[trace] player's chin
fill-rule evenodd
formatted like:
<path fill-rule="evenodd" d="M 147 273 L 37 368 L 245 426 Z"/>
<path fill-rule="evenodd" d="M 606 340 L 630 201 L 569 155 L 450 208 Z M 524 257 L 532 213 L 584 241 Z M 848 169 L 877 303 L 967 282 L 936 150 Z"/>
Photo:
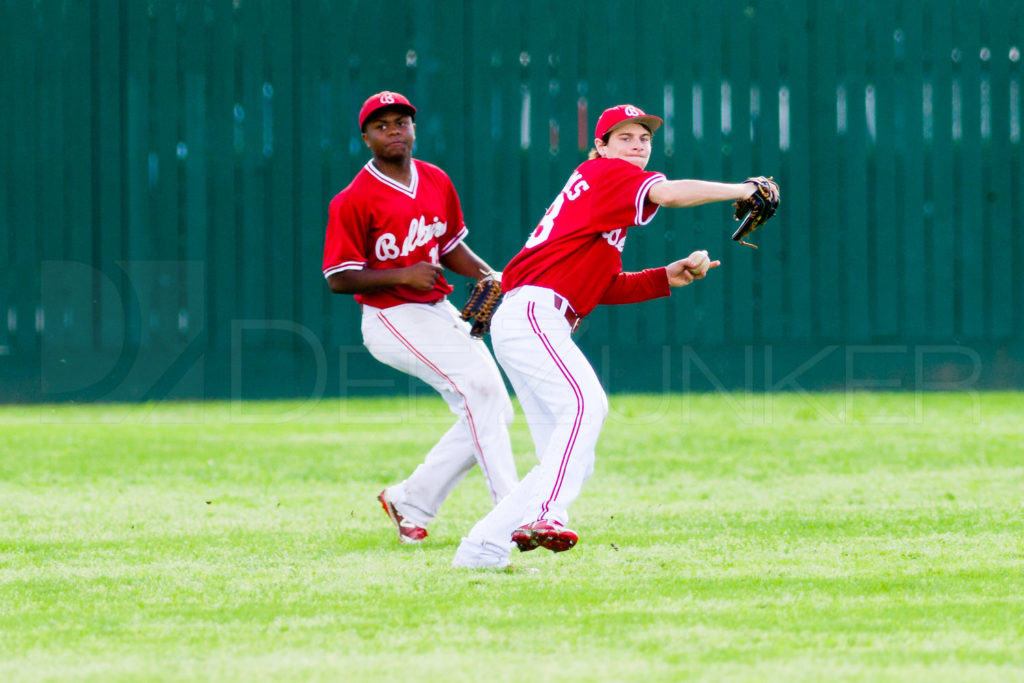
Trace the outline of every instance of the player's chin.
<path fill-rule="evenodd" d="M 394 143 L 386 146 L 379 152 L 378 156 L 385 159 L 401 159 L 409 154 L 411 146 L 406 143 Z"/>
<path fill-rule="evenodd" d="M 649 157 L 643 156 L 627 156 L 623 159 L 643 170 L 645 169 L 649 161 Z"/>

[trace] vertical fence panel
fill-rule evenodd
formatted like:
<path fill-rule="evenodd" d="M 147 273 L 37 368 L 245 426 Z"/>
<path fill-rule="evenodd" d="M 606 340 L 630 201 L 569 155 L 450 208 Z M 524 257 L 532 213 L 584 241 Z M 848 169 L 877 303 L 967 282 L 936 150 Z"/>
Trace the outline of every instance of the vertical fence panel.
<path fill-rule="evenodd" d="M 63 96 L 61 52 L 58 48 L 39 52 L 34 75 L 37 108 L 33 114 L 36 133 L 32 198 L 36 203 L 35 218 L 35 232 L 39 249 L 47 254 L 47 258 L 63 259 L 61 239 L 66 218 L 63 212 L 64 204 L 59 199 L 63 181 L 62 161 L 64 152 L 63 108 L 67 104 Z M 46 345 L 63 345 L 72 341 L 68 329 L 73 322 L 72 301 L 40 300 L 38 304 L 39 316 L 36 321 L 37 332 L 42 336 Z M 59 5 L 45 4 L 37 7 L 36 20 L 43 36 L 53 31 L 51 38 L 60 39 L 62 18 Z M 41 293 L 43 285 L 40 281 L 40 289 L 36 290 L 37 295 Z M 81 305 L 81 299 L 73 303 Z"/>
<path fill-rule="evenodd" d="M 876 184 L 872 191 L 875 195 L 873 223 L 877 225 L 889 224 L 888 229 L 873 230 L 873 242 L 870 256 L 868 276 L 876 284 L 873 294 L 877 303 L 875 311 L 875 328 L 879 339 L 888 340 L 896 338 L 903 326 L 902 309 L 892 302 L 888 292 L 901 290 L 907 280 L 901 267 L 903 238 L 902 228 L 894 217 L 902 216 L 903 196 L 898 184 L 902 181 L 898 164 L 899 135 L 895 123 L 895 111 L 900 102 L 897 81 L 897 69 L 893 35 L 896 29 L 895 7 L 890 5 L 873 12 L 867 47 L 868 53 L 868 82 L 864 96 L 865 115 L 868 128 L 868 141 Z"/>
<path fill-rule="evenodd" d="M 966 340 L 981 340 L 986 330 L 986 307 L 984 299 L 985 276 L 984 229 L 984 204 L 983 165 L 980 130 L 981 122 L 980 107 L 981 45 L 979 8 L 976 0 L 954 0 L 954 42 L 951 53 L 954 64 L 953 116 L 955 176 L 958 180 L 955 185 L 957 227 L 954 263 L 959 311 L 960 332 Z"/>
<path fill-rule="evenodd" d="M 585 10 L 585 4 L 575 1 L 556 4 L 553 18 L 562 29 L 552 35 L 553 44 L 557 51 L 557 78 L 554 94 L 556 105 L 555 128 L 553 132 L 553 157 L 555 161 L 553 176 L 563 175 L 568 176 L 568 171 L 582 161 L 586 151 L 580 149 L 578 100 L 580 92 L 580 83 L 586 73 L 587 57 L 581 53 L 582 39 L 581 18 Z"/>
<path fill-rule="evenodd" d="M 872 231 L 868 216 L 868 209 L 874 197 L 868 186 L 867 157 L 868 144 L 867 121 L 864 102 L 867 83 L 865 58 L 868 17 L 863 11 L 861 3 L 854 0 L 846 0 L 841 7 L 838 23 L 846 28 L 839 35 L 837 77 L 834 87 L 832 107 L 821 115 L 827 116 L 830 126 L 835 130 L 837 171 L 834 180 L 841 193 L 836 211 L 830 212 L 840 226 L 838 237 L 843 258 L 843 273 L 839 297 L 843 302 L 843 326 L 848 338 L 859 343 L 870 341 L 871 317 L 871 293 L 882 285 L 867 275 L 870 269 L 869 247 Z"/>
<path fill-rule="evenodd" d="M 208 321 L 188 319 L 191 326 L 206 324 L 207 343 L 214 349 L 228 348 L 230 343 L 230 326 L 224 322 L 238 315 L 238 292 L 243 289 L 243 283 L 239 282 L 238 250 L 243 241 L 235 220 L 236 187 L 235 180 L 234 122 L 240 113 L 235 107 L 235 85 L 236 57 L 234 31 L 234 10 L 229 2 L 216 2 L 211 8 L 211 18 L 207 27 L 209 47 L 207 55 L 208 119 L 209 138 L 207 144 L 210 166 L 208 173 L 207 212 L 209 229 L 206 236 L 208 259 L 205 270 Z"/>
<path fill-rule="evenodd" d="M 810 31 L 807 25 L 809 9 L 807 0 L 786 3 L 782 10 L 782 18 L 792 34 L 784 46 L 779 98 L 780 134 L 779 146 L 782 152 L 782 177 L 786 178 L 786 220 L 790 227 L 785 233 L 785 258 L 781 277 L 786 280 L 786 297 L 790 340 L 808 341 L 814 338 L 815 331 L 809 314 L 812 309 L 811 267 L 813 262 L 812 241 L 819 215 L 813 209 L 817 181 L 821 176 L 810 151 L 810 119 L 817 114 L 811 110 L 809 86 L 810 73 L 808 68 Z"/>
<path fill-rule="evenodd" d="M 267 85 L 265 97 L 272 122 L 263 122 L 271 138 L 264 143 L 267 160 L 267 208 L 265 228 L 267 249 L 273 266 L 263 275 L 269 280 L 269 317 L 274 320 L 296 321 L 293 295 L 296 279 L 298 253 L 290 234 L 294 227 L 294 208 L 296 200 L 295 163 L 295 112 L 293 104 L 296 92 L 295 74 L 297 45 L 295 38 L 295 6 L 274 2 L 269 4 L 267 17 L 275 29 L 267 46 Z"/>
<path fill-rule="evenodd" d="M 357 110 L 351 105 L 356 96 L 349 64 L 353 53 L 351 34 L 356 30 L 350 19 L 350 6 L 344 3 L 326 3 L 324 21 L 329 36 L 323 54 L 327 76 L 327 121 L 329 144 L 324 193 L 317 207 L 318 211 L 314 225 L 318 229 L 318 242 L 314 253 L 316 272 L 320 278 L 324 296 L 322 308 L 327 331 L 324 341 L 328 348 L 355 343 L 358 317 L 352 309 L 351 302 L 329 292 L 321 273 L 323 245 L 330 200 L 348 184 L 358 167 L 350 149 L 358 140 Z"/>
<path fill-rule="evenodd" d="M 93 348 L 98 322 L 93 287 L 99 276 L 95 269 L 92 221 L 93 210 L 90 168 L 93 153 L 92 138 L 92 114 L 90 88 L 90 65 L 91 35 L 88 8 L 78 3 L 69 3 L 62 18 L 64 41 L 62 45 L 63 94 L 66 104 L 63 109 L 63 128 L 65 137 L 62 186 L 66 219 L 61 238 L 64 250 L 61 256 L 69 261 L 93 266 L 91 278 L 77 283 L 77 294 L 84 298 L 85 304 L 74 308 L 75 339 L 72 349 L 83 350 Z M 7 309 L 0 307 L 0 314 Z"/>
<path fill-rule="evenodd" d="M 980 89 L 982 112 L 981 145 L 984 161 L 983 174 L 985 207 L 984 242 L 987 281 L 984 290 L 989 326 L 985 336 L 999 341 L 1008 339 L 1013 333 L 1014 310 L 1021 296 L 1019 283 L 1014 282 L 1011 232 L 1015 232 L 1011 218 L 1011 156 L 1007 152 L 1012 143 L 1010 139 L 1010 50 L 1012 36 L 1020 40 L 1020 34 L 1010 34 L 1014 16 L 1023 10 L 1010 3 L 997 3 L 986 7 L 982 18 L 981 75 Z"/>
<path fill-rule="evenodd" d="M 920 304 L 926 299 L 929 275 L 926 262 L 928 232 L 925 220 L 925 182 L 923 120 L 921 98 L 923 80 L 922 73 L 923 54 L 922 17 L 920 12 L 901 6 L 901 11 L 893 35 L 893 46 L 897 62 L 897 79 L 894 87 L 899 107 L 895 110 L 896 144 L 903 210 L 897 217 L 903 232 L 901 269 L 904 275 L 904 296 L 900 298 L 904 322 L 903 337 L 908 340 L 918 340 L 928 337 L 928 326 L 925 307 Z"/>
<path fill-rule="evenodd" d="M 526 207 L 535 216 L 534 225 L 540 218 L 568 175 L 570 169 L 558 167 L 551 158 L 549 147 L 549 126 L 553 111 L 549 92 L 551 67 L 549 63 L 557 27 L 551 21 L 551 11 L 546 2 L 530 2 L 524 18 L 544 18 L 542 22 L 533 21 L 520 37 L 521 117 L 520 137 L 522 172 L 522 198 Z"/>
<path fill-rule="evenodd" d="M 149 68 L 152 86 L 148 104 L 151 116 L 150 133 L 151 150 L 147 158 L 147 179 L 151 188 L 148 233 L 144 244 L 149 246 L 139 257 L 158 259 L 174 259 L 179 257 L 179 245 L 183 237 L 181 167 L 187 148 L 180 145 L 184 142 L 180 119 L 184 95 L 180 85 L 178 20 L 172 4 L 154 5 L 150 31 L 151 46 Z"/>
<path fill-rule="evenodd" d="M 154 168 L 151 174 L 150 152 L 153 148 L 151 133 L 154 124 L 151 118 L 161 114 L 152 107 L 151 99 L 156 84 L 153 77 L 151 21 L 149 7 L 142 3 L 125 4 L 123 32 L 127 57 L 125 67 L 125 155 L 124 186 L 127 224 L 130 236 L 128 258 L 155 258 L 154 245 L 155 236 L 151 224 L 153 204 L 150 194 L 151 184 L 160 169 Z"/>
<path fill-rule="evenodd" d="M 490 164 L 484 168 L 498 188 L 498 219 L 496 227 L 502 235 L 495 244 L 497 252 L 495 257 L 502 267 L 518 252 L 541 217 L 543 209 L 524 202 L 526 177 L 522 164 L 520 144 L 520 130 L 522 101 L 520 55 L 522 45 L 519 39 L 526 11 L 520 3 L 509 3 L 506 11 L 499 12 L 492 3 L 491 30 L 495 38 L 491 55 L 491 85 L 487 94 L 493 129 L 489 137 L 479 138 L 481 146 L 494 146 Z"/>
<path fill-rule="evenodd" d="M 187 123 L 187 111 L 196 104 L 189 101 L 186 71 L 196 74 L 195 66 L 186 67 L 184 61 L 203 49 L 203 44 L 191 44 L 185 24 L 197 11 L 186 6 L 166 3 L 152 6 L 149 32 L 139 35 L 133 33 L 132 52 L 147 56 L 139 63 L 139 78 L 151 78 L 151 92 L 145 93 L 150 120 L 146 130 L 138 131 L 150 151 L 146 152 L 145 182 L 149 190 L 144 196 L 144 222 L 138 225 L 129 219 L 124 252 L 128 270 L 135 278 L 130 291 L 138 293 L 138 305 L 130 305 L 126 314 L 129 328 L 136 329 L 146 345 L 160 346 L 172 329 L 177 330 L 178 282 L 171 283 L 169 272 L 157 273 L 143 262 L 180 263 L 189 258 L 188 243 L 204 225 L 190 228 L 189 219 L 201 197 L 190 196 L 188 178 L 191 167 L 204 164 L 202 144 Z M 137 323 L 131 321 L 137 309 L 143 319 Z M 125 171 L 132 184 L 134 167 Z"/>
<path fill-rule="evenodd" d="M 462 40 L 450 40 L 445 35 L 446 30 L 454 30 L 463 33 L 465 29 L 463 5 L 456 3 L 449 6 L 437 4 L 426 7 L 423 13 L 422 35 L 430 40 L 425 44 L 427 54 L 431 55 L 429 71 L 421 89 L 416 94 L 417 100 L 423 103 L 424 124 L 416 127 L 423 132 L 424 146 L 434 150 L 435 154 L 428 158 L 446 171 L 458 189 L 467 175 L 467 165 L 462 142 L 466 109 L 465 80 L 465 62 Z"/>
<path fill-rule="evenodd" d="M 465 34 L 465 86 L 467 98 L 464 126 L 467 142 L 462 151 L 466 166 L 470 170 L 461 187 L 457 187 L 470 232 L 468 243 L 493 268 L 500 270 L 504 267 L 504 253 L 495 249 L 501 231 L 517 232 L 518 227 L 501 218 L 499 196 L 505 189 L 495 181 L 495 170 L 491 170 L 495 155 L 490 143 L 493 124 L 493 103 L 490 96 L 491 76 L 494 61 L 501 58 L 495 53 L 498 42 L 498 32 L 491 20 L 493 6 L 485 2 L 467 5 L 467 25 L 475 28 Z"/>
<path fill-rule="evenodd" d="M 122 210 L 123 147 L 121 105 L 121 24 L 118 5 L 113 4 L 93 5 L 91 16 L 91 31 L 95 39 L 92 51 L 93 154 L 91 167 L 94 214 L 92 218 L 93 239 L 96 246 L 96 266 L 116 284 L 116 290 L 100 289 L 98 315 L 101 348 L 117 351 L 125 345 L 137 347 L 140 325 L 138 308 L 129 304 L 128 282 L 122 268 L 125 252 L 125 228 Z M 172 213 L 177 205 L 177 196 L 169 196 L 166 206 Z M 168 231 L 172 236 L 178 232 L 176 224 Z"/>
<path fill-rule="evenodd" d="M 1024 41 L 1021 37 L 1024 30 L 1024 8 L 1020 0 L 1016 0 L 1007 7 L 1010 15 L 1007 25 L 1011 42 L 1006 55 L 1010 62 L 1008 83 L 994 86 L 1007 88 L 1009 95 L 1009 109 L 1005 114 L 1009 121 L 1009 143 L 1006 148 L 1010 161 L 1010 195 L 1007 199 L 1012 208 L 1010 226 L 1024 225 L 1024 155 L 1022 151 L 1022 129 L 1024 122 L 1024 96 L 1021 89 L 1024 84 L 1024 70 L 1022 66 L 1022 53 L 1024 49 Z M 1019 282 L 1024 272 L 1024 231 L 1011 228 L 1003 246 L 1013 252 L 1011 266 L 1015 281 Z M 1019 338 L 1024 328 L 1024 296 L 1018 288 L 1015 300 L 1016 308 L 1013 318 L 1013 334 Z"/>
<path fill-rule="evenodd" d="M 8 101 L 20 103 L 10 109 L 8 150 L 11 186 L 9 197 L 9 213 L 12 230 L 4 236 L 8 243 L 10 303 L 5 315 L 13 355 L 34 350 L 36 342 L 33 319 L 39 296 L 40 282 L 38 271 L 28 260 L 17 257 L 24 254 L 39 255 L 35 229 L 17 229 L 21 226 L 34 226 L 36 222 L 35 208 L 34 163 L 35 118 L 37 93 L 34 87 L 36 55 L 31 47 L 40 36 L 34 12 L 28 3 L 10 2 L 8 13 L 12 28 L 7 37 L 11 48 L 11 59 L 5 65 L 12 72 Z"/>
<path fill-rule="evenodd" d="M 903 200 L 896 163 L 897 135 L 892 114 L 897 102 L 893 40 L 895 25 L 893 4 L 881 4 L 872 14 L 872 25 L 868 38 L 868 78 L 863 101 L 867 118 L 869 155 L 869 174 L 874 181 L 871 222 L 875 226 L 866 276 L 877 285 L 873 291 L 874 331 L 880 339 L 892 339 L 901 331 L 901 311 L 899 306 L 894 304 L 891 291 L 899 291 L 904 282 L 902 267 L 903 236 L 901 227 L 894 217 L 899 216 Z"/>
<path fill-rule="evenodd" d="M 957 298 L 955 264 L 955 228 L 957 220 L 954 210 L 956 202 L 955 184 L 958 178 L 954 170 L 953 131 L 953 63 L 951 57 L 954 18 L 951 12 L 927 12 L 925 18 L 928 41 L 927 88 L 922 94 L 923 105 L 932 121 L 925 124 L 928 177 L 926 197 L 930 210 L 927 249 L 930 287 L 926 307 L 932 333 L 944 339 L 952 339 L 957 329 Z"/>
<path fill-rule="evenodd" d="M 14 170 L 16 166 L 13 158 L 14 106 L 19 64 L 14 36 L 17 26 L 11 2 L 0 2 L 0 59 L 5 66 L 0 72 L 0 91 L 10 95 L 0 99 L 0 174 L 11 181 L 0 183 L 0 226 L 4 227 L 0 235 L 0 262 L 6 265 L 0 278 L 0 358 L 11 355 L 11 337 L 10 312 L 15 309 L 13 289 L 15 282 L 12 264 L 15 218 L 12 205 L 14 198 Z"/>
<path fill-rule="evenodd" d="M 269 295 L 272 280 L 268 272 L 276 265 L 272 250 L 268 249 L 267 197 L 272 186 L 267 177 L 267 159 L 273 123 L 270 99 L 272 88 L 266 77 L 266 56 L 264 27 L 268 20 L 260 3 L 246 1 L 236 11 L 239 40 L 238 102 L 242 103 L 235 120 L 239 169 L 238 203 L 236 211 L 239 240 L 235 248 L 240 259 L 239 279 L 240 285 L 238 319 L 256 319 L 269 317 Z M 246 338 L 257 344 L 264 335 L 254 330 Z"/>
<path fill-rule="evenodd" d="M 821 0 L 811 3 L 809 45 L 808 108 L 800 111 L 801 120 L 794 120 L 795 129 L 803 128 L 805 121 L 811 137 L 806 140 L 813 170 L 810 188 L 812 197 L 826 206 L 841 206 L 844 202 L 839 194 L 840 186 L 825 172 L 825 161 L 835 147 L 835 122 L 831 114 L 835 106 L 836 60 L 836 43 L 829 28 L 838 25 L 835 0 Z M 830 244 L 817 239 L 811 246 L 811 278 L 819 284 L 812 291 L 813 318 L 816 333 L 825 340 L 837 340 L 842 338 L 842 314 L 848 303 L 839 293 L 843 290 L 843 254 L 845 247 L 840 236 L 839 242 Z M 839 218 L 839 234 L 842 237 L 846 216 Z"/>
<path fill-rule="evenodd" d="M 323 76 L 320 69 L 321 55 L 327 47 L 321 8 L 318 3 L 307 2 L 295 4 L 297 43 L 294 76 L 296 82 L 295 107 L 295 179 L 297 187 L 292 223 L 296 266 L 293 295 L 294 320 L 301 323 L 319 337 L 323 334 L 324 326 L 320 312 L 325 286 L 320 270 L 322 259 L 323 232 L 318 219 L 323 210 L 325 191 L 322 185 L 322 160 L 323 108 L 321 104 Z"/>
<path fill-rule="evenodd" d="M 160 291 L 152 268 L 144 268 L 141 263 L 158 259 L 176 259 L 176 252 L 156 254 L 155 245 L 176 242 L 180 228 L 176 223 L 155 231 L 153 219 L 162 203 L 154 202 L 150 191 L 149 154 L 152 147 L 151 131 L 155 114 L 151 101 L 154 91 L 150 8 L 140 3 L 121 7 L 119 37 L 122 42 L 120 53 L 112 57 L 113 78 L 119 79 L 121 88 L 120 119 L 123 152 L 99 142 L 95 149 L 97 157 L 107 154 L 121 155 L 120 164 L 102 176 L 92 178 L 92 189 L 97 190 L 96 181 L 103 183 L 98 191 L 111 194 L 110 206 L 120 205 L 119 217 L 93 226 L 94 233 L 122 236 L 118 241 L 100 240 L 102 258 L 96 264 L 99 270 L 98 299 L 111 303 L 95 310 L 98 327 L 106 330 L 100 351 L 104 354 L 121 354 L 124 359 L 132 356 L 121 351 L 121 343 L 150 355 L 165 337 L 159 329 L 153 329 L 154 321 L 166 320 L 169 313 L 159 310 L 154 298 Z M 178 196 L 166 198 L 176 204 L 167 208 L 172 214 L 177 207 Z M 115 13 L 101 17 L 105 23 L 119 19 Z M 131 369 L 128 363 L 116 373 L 121 377 Z M 97 93 L 96 101 L 111 96 Z M 173 99 L 167 99 L 169 107 L 178 105 Z M 110 281 L 120 285 L 109 289 Z M 172 53 L 170 60 L 172 64 L 177 61 Z M 170 162 L 165 168 L 172 169 Z"/>
<path fill-rule="evenodd" d="M 209 84 L 209 54 L 215 42 L 207 37 L 212 18 L 212 11 L 203 0 L 191 0 L 186 6 L 186 14 L 179 35 L 184 47 L 181 53 L 180 75 L 184 86 L 183 130 L 184 154 L 182 169 L 184 187 L 183 216 L 184 241 L 179 250 L 179 263 L 174 272 L 168 274 L 170 281 L 178 285 L 176 296 L 163 293 L 154 298 L 159 302 L 160 316 L 149 324 L 155 332 L 169 340 L 179 338 L 188 319 L 202 321 L 206 316 L 205 305 L 208 297 L 205 278 L 201 271 L 194 273 L 190 264 L 207 264 L 212 256 L 207 250 L 209 230 L 216 228 L 209 223 L 210 178 L 217 161 L 210 148 L 210 122 L 220 114 L 211 110 L 209 99 L 211 91 Z M 208 341 L 209 326 L 201 326 L 198 331 Z"/>
<path fill-rule="evenodd" d="M 133 347 L 150 350 L 164 338 L 158 323 L 167 319 L 169 311 L 161 310 L 156 299 L 160 292 L 153 269 L 141 265 L 159 259 L 174 260 L 179 257 L 175 246 L 180 236 L 179 224 L 173 224 L 160 231 L 152 230 L 151 218 L 154 205 L 148 196 L 147 150 L 150 146 L 150 116 L 153 111 L 150 100 L 151 64 L 148 7 L 139 4 L 123 7 L 121 13 L 122 57 L 118 58 L 123 100 L 121 107 L 123 114 L 123 164 L 117 172 L 118 177 L 108 179 L 117 185 L 109 188 L 122 207 L 121 242 L 112 249 L 104 266 L 109 273 L 124 277 L 122 289 L 118 288 L 128 325 L 124 335 Z M 179 101 L 168 97 L 172 120 Z M 171 245 L 171 249 L 159 253 L 156 246 Z M 177 64 L 176 54 L 171 53 L 170 64 Z M 110 310 L 102 311 L 104 320 L 110 316 Z M 109 223 L 103 229 L 115 229 L 115 224 Z M 171 14 L 169 26 L 174 26 L 175 18 Z M 177 209 L 179 197 L 174 195 L 173 200 Z M 174 164 L 168 164 L 166 169 L 172 169 Z M 107 346 L 112 352 L 117 347 Z"/>

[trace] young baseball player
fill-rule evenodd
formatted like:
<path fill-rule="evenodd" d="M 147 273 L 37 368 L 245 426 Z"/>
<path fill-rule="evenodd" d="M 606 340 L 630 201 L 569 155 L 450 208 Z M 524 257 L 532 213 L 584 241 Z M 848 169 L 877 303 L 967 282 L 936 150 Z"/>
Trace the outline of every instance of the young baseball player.
<path fill-rule="evenodd" d="M 511 547 L 526 551 L 541 547 L 557 552 L 572 548 L 579 536 L 567 527 L 569 507 L 592 472 L 599 433 L 608 410 L 607 398 L 593 369 L 570 335 L 580 320 L 600 304 L 627 304 L 670 295 L 670 288 L 686 286 L 721 264 L 701 250 L 661 268 L 623 273 L 621 256 L 630 228 L 650 223 L 660 206 L 681 207 L 748 198 L 757 188 L 749 183 L 732 184 L 694 180 L 667 180 L 663 174 L 645 171 L 651 151 L 652 135 L 663 121 L 627 104 L 605 110 L 598 120 L 592 157 L 576 168 L 518 254 L 503 272 L 504 297 L 492 321 L 491 334 L 496 356 L 512 384 L 528 422 L 539 464 L 463 538 L 454 558 L 454 567 L 501 568 L 508 566 Z"/>
<path fill-rule="evenodd" d="M 464 276 L 480 278 L 492 269 L 463 242 L 467 234 L 459 199 L 449 178 L 439 167 L 412 158 L 416 109 L 403 95 L 385 91 L 369 97 L 361 108 L 358 119 L 363 139 L 373 155 L 351 183 L 330 202 L 322 269 L 332 293 L 353 294 L 362 308 L 361 329 L 365 346 L 378 361 L 424 381 L 440 393 L 458 419 L 406 480 L 383 490 L 377 497 L 396 528 L 400 542 L 417 544 L 427 536 L 427 527 L 454 486 L 479 462 L 494 504 L 499 502 L 518 481 L 508 434 L 513 410 L 499 370 L 483 342 L 470 336 L 469 327 L 446 297 L 453 290 L 442 275 L 445 267 Z"/>

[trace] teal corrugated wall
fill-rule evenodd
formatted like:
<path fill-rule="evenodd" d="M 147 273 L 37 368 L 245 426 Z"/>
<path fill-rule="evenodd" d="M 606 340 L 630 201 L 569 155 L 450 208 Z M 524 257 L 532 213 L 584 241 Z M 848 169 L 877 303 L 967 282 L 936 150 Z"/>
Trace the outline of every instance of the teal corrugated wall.
<path fill-rule="evenodd" d="M 1017 0 L 947 0 L 907 4 L 880 0 L 738 0 L 644 3 L 638 11 L 606 0 L 551 2 L 352 2 L 247 0 L 115 1 L 0 0 L 0 171 L 5 179 L 0 194 L 0 400 L 151 400 L 172 397 L 317 396 L 417 389 L 372 361 L 360 346 L 357 308 L 348 297 L 330 296 L 319 270 L 327 204 L 368 158 L 354 119 L 362 99 L 381 89 L 400 90 L 417 104 L 417 156 L 445 167 L 461 193 L 474 249 L 496 266 L 512 257 L 587 148 L 597 115 L 607 106 L 629 101 L 664 117 L 650 167 L 674 176 L 736 181 L 752 174 L 774 175 L 782 187 L 783 203 L 776 219 L 756 234 L 758 252 L 730 242 L 733 224 L 726 204 L 662 211 L 650 227 L 632 232 L 624 255 L 627 269 L 657 266 L 703 247 L 725 263 L 712 277 L 665 300 L 598 310 L 577 337 L 611 390 L 1019 387 L 1024 380 L 1024 247 L 1021 234 L 1024 176 L 1021 158 L 1023 3 Z M 465 282 L 457 278 L 456 303 L 462 303 Z"/>

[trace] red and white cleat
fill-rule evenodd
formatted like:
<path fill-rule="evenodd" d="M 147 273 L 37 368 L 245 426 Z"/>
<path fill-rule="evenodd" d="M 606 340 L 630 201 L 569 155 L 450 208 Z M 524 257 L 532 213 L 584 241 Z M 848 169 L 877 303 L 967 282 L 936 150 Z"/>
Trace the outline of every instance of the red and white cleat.
<path fill-rule="evenodd" d="M 578 541 L 578 534 L 556 522 L 545 520 L 539 520 L 518 528 L 512 533 L 511 539 L 517 546 L 520 551 L 526 552 L 539 547 L 543 547 L 554 552 L 562 552 L 571 549 Z"/>
<path fill-rule="evenodd" d="M 429 535 L 426 529 L 418 526 L 407 520 L 398 512 L 393 504 L 387 496 L 387 488 L 379 494 L 378 499 L 387 514 L 396 527 L 399 541 L 403 543 L 419 543 Z"/>

